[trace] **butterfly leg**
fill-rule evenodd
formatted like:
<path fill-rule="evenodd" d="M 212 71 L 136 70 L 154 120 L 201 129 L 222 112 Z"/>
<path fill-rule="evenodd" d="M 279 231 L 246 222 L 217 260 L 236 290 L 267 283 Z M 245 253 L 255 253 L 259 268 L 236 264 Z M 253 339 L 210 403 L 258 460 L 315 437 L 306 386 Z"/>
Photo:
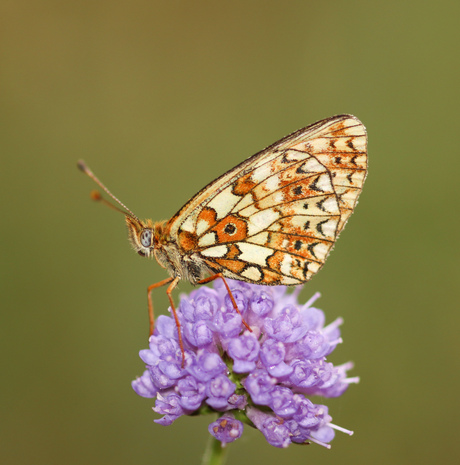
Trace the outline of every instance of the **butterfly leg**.
<path fill-rule="evenodd" d="M 166 279 L 156 283 L 149 286 L 147 290 L 148 296 L 148 305 L 149 317 L 150 329 L 149 336 L 153 335 L 154 327 L 154 313 L 153 304 L 151 296 L 151 291 L 154 289 L 162 286 L 168 284 L 173 281 L 172 277 Z"/>
<path fill-rule="evenodd" d="M 185 366 L 185 354 L 182 337 L 181 330 L 181 325 L 179 320 L 177 314 L 171 294 L 173 290 L 177 285 L 180 279 L 179 277 L 173 278 L 175 279 L 170 278 L 171 282 L 167 289 L 166 293 L 169 299 L 176 325 L 178 334 L 178 340 L 181 351 L 182 357 L 182 368 L 186 367 Z"/>
<path fill-rule="evenodd" d="M 239 315 L 242 316 L 240 311 L 239 310 L 233 295 L 222 273 L 218 273 L 216 274 L 211 276 L 207 278 L 201 280 L 196 284 L 205 284 L 213 281 L 216 279 L 221 278 L 223 281 L 228 293 L 234 308 Z M 252 330 L 242 317 L 242 322 L 245 327 L 251 332 L 252 332 Z"/>

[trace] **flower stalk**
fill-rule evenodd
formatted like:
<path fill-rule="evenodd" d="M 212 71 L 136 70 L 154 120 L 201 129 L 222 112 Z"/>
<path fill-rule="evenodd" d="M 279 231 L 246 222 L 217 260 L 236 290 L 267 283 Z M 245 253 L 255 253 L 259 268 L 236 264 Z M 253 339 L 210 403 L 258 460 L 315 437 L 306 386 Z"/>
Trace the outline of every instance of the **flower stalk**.
<path fill-rule="evenodd" d="M 207 444 L 201 465 L 224 465 L 226 461 L 228 449 L 219 441 L 211 435 L 209 436 Z"/>

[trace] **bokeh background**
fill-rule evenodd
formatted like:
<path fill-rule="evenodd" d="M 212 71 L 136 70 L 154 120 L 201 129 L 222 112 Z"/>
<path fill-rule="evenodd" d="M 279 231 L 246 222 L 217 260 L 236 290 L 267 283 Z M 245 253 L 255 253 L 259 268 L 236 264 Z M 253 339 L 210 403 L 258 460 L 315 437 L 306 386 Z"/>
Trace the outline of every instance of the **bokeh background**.
<path fill-rule="evenodd" d="M 354 361 L 361 380 L 340 399 L 326 400 L 335 423 L 355 431 L 352 437 L 338 433 L 330 451 L 315 445 L 278 450 L 268 445 L 260 433 L 247 429 L 241 439 L 231 446 L 229 463 L 296 463 L 447 464 L 459 462 L 460 346 L 458 223 L 459 151 L 458 142 L 460 3 L 454 0 L 424 1 L 235 1 L 231 2 L 132 0 L 128 2 L 112 1 L 4 0 L 0 3 L 1 311 L 0 463 L 5 464 L 58 464 L 199 463 L 207 438 L 207 425 L 213 418 L 182 418 L 168 429 L 153 423 L 152 401 L 135 396 L 129 382 L 144 370 L 137 351 L 147 346 L 146 286 L 166 276 L 158 264 L 140 258 L 129 249 L 122 216 L 88 200 L 94 185 L 76 169 L 76 160 L 83 157 L 109 188 L 140 217 L 168 218 L 200 188 L 247 157 L 294 130 L 334 114 L 353 113 L 365 123 L 369 134 L 370 170 L 359 205 L 323 270 L 301 291 L 303 301 L 319 290 L 323 296 L 318 303 L 330 320 L 344 316 L 343 343 L 332 356 L 334 362 Z M 166 313 L 167 299 L 162 289 L 155 292 L 156 309 Z"/>

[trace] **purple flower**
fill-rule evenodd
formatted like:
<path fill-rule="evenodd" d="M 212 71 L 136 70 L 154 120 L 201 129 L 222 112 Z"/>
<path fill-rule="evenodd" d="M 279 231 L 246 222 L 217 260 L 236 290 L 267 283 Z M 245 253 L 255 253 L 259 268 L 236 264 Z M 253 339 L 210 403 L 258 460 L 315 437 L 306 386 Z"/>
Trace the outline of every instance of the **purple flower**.
<path fill-rule="evenodd" d="M 276 447 L 285 448 L 290 444 L 291 440 L 290 438 L 291 434 L 289 429 L 285 424 L 284 420 L 281 419 L 272 414 L 261 411 L 253 407 L 247 407 L 246 412 L 248 417 L 256 427 L 262 432 L 269 443 Z"/>
<path fill-rule="evenodd" d="M 187 321 L 194 322 L 202 320 L 211 320 L 221 305 L 221 298 L 216 291 L 207 287 L 203 286 L 191 293 L 189 298 L 182 296 L 180 307 L 181 312 Z"/>
<path fill-rule="evenodd" d="M 224 307 L 218 311 L 215 316 L 212 323 L 212 328 L 215 332 L 218 337 L 221 338 L 237 337 L 240 333 L 242 329 L 242 316 L 235 311 L 232 306 L 233 311 L 229 310 L 225 307 Z"/>
<path fill-rule="evenodd" d="M 205 320 L 200 320 L 194 323 L 186 322 L 183 326 L 183 330 L 185 339 L 193 346 L 199 348 L 207 346 L 213 342 L 213 332 Z"/>
<path fill-rule="evenodd" d="M 284 362 L 286 354 L 286 350 L 284 345 L 282 342 L 272 339 L 268 339 L 263 345 L 261 350 L 260 357 L 262 363 L 265 367 L 269 374 L 275 377 L 283 377 L 289 375 L 293 369 Z"/>
<path fill-rule="evenodd" d="M 271 394 L 277 382 L 277 380 L 268 374 L 267 370 L 256 370 L 248 375 L 243 382 L 243 384 L 250 396 L 252 400 L 255 404 L 262 405 L 269 405 L 271 398 Z"/>
<path fill-rule="evenodd" d="M 206 388 L 206 394 L 207 396 L 206 403 L 212 407 L 217 410 L 222 410 L 228 408 L 226 407 L 233 408 L 229 405 L 228 401 L 230 397 L 234 393 L 236 389 L 236 385 L 231 381 L 229 379 L 226 374 L 222 374 L 208 381 Z"/>
<path fill-rule="evenodd" d="M 165 416 L 159 419 L 154 421 L 165 426 L 168 426 L 180 416 L 185 413 L 180 404 L 180 397 L 172 390 L 167 390 L 162 393 L 158 393 L 156 401 L 153 410 L 157 413 Z"/>
<path fill-rule="evenodd" d="M 289 384 L 298 388 L 303 389 L 309 388 L 314 385 L 318 383 L 318 377 L 316 364 L 308 360 L 303 360 L 295 359 L 291 364 L 292 371 L 290 375 L 288 380 Z"/>
<path fill-rule="evenodd" d="M 347 378 L 347 371 L 354 367 L 351 363 L 335 366 L 325 359 L 341 341 L 339 327 L 342 323 L 341 318 L 326 326 L 324 312 L 312 306 L 320 294 L 315 294 L 305 305 L 298 305 L 299 286 L 290 294 L 285 287 L 267 287 L 227 280 L 241 315 L 237 313 L 223 283 L 216 280 L 214 289 L 202 287 L 181 298 L 177 316 L 181 322 L 185 353 L 185 366 L 182 365 L 182 353 L 179 345 L 177 329 L 173 318 L 161 315 L 157 320 L 154 335 L 149 338 L 149 349 L 140 351 L 140 356 L 146 365 L 146 371 L 131 384 L 138 395 L 149 398 L 156 398 L 154 411 L 163 417 L 154 421 L 167 426 L 183 415 L 194 415 L 214 412 L 225 412 L 220 418 L 209 425 L 209 432 L 224 444 L 239 438 L 243 431 L 243 423 L 260 430 L 271 445 L 283 448 L 293 443 L 313 442 L 328 447 L 336 429 L 351 435 L 353 433 L 333 424 L 326 406 L 314 404 L 307 396 L 335 397 L 343 394 L 350 384 L 358 382 L 358 378 Z M 252 330 L 247 330 L 243 324 L 243 318 Z"/>
<path fill-rule="evenodd" d="M 264 317 L 271 312 L 274 306 L 273 298 L 270 292 L 262 290 L 258 292 L 254 292 L 250 302 L 250 307 L 252 312 L 260 317 Z"/>
<path fill-rule="evenodd" d="M 220 374 L 226 371 L 226 365 L 218 354 L 205 351 L 202 349 L 197 352 L 196 356 L 187 369 L 188 372 L 198 380 L 206 382 L 214 378 Z"/>
<path fill-rule="evenodd" d="M 242 435 L 243 429 L 243 425 L 241 421 L 235 420 L 233 414 L 226 413 L 216 421 L 211 423 L 208 428 L 210 434 L 220 441 L 224 444 L 232 442 L 237 439 Z"/>
<path fill-rule="evenodd" d="M 232 291 L 233 296 L 238 308 L 239 312 L 244 315 L 247 309 L 248 305 L 248 300 L 243 290 L 236 289 L 234 292 Z M 235 311 L 233 304 L 230 297 L 227 292 L 224 298 L 226 311 L 229 312 L 234 313 Z"/>
<path fill-rule="evenodd" d="M 192 412 L 198 409 L 201 405 L 206 396 L 205 391 L 205 385 L 197 380 L 192 376 L 187 376 L 178 380 L 177 385 L 177 391 L 180 395 L 179 402 L 183 408 Z"/>
<path fill-rule="evenodd" d="M 271 398 L 269 406 L 271 407 L 274 413 L 283 418 L 290 418 L 296 413 L 297 409 L 294 396 L 296 396 L 291 389 L 283 386 L 277 385 L 271 393 Z"/>
<path fill-rule="evenodd" d="M 265 320 L 264 329 L 269 336 L 279 341 L 286 342 L 295 342 L 305 335 L 309 329 L 299 309 L 292 305 L 291 306 L 285 307 L 276 318 L 268 318 Z"/>
<path fill-rule="evenodd" d="M 227 347 L 227 354 L 234 360 L 233 371 L 237 373 L 245 373 L 253 371 L 255 369 L 257 360 L 259 355 L 260 346 L 255 334 L 247 331 L 242 335 L 230 340 Z"/>
<path fill-rule="evenodd" d="M 159 389 L 154 385 L 148 370 L 145 370 L 142 376 L 137 378 L 136 380 L 132 381 L 132 386 L 136 393 L 141 396 L 149 398 L 153 398 L 157 396 Z"/>

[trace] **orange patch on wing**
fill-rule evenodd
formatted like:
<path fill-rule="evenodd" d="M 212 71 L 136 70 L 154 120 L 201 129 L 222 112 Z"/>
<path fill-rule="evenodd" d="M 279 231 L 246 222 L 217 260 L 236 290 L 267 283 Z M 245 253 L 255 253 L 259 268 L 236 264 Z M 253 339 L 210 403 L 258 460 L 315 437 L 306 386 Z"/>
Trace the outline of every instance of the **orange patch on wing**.
<path fill-rule="evenodd" d="M 309 274 L 308 265 L 313 262 L 311 260 L 307 260 L 301 257 L 293 256 L 287 252 L 285 253 L 278 251 L 266 260 L 269 268 L 280 273 L 284 276 L 292 277 L 302 281 L 308 280 L 312 273 Z M 287 257 L 291 257 L 287 264 L 283 261 Z"/>
<path fill-rule="evenodd" d="M 316 186 L 314 186 L 314 181 L 319 178 L 320 175 L 316 175 L 315 177 L 312 176 L 308 178 L 304 179 L 285 187 L 279 190 L 283 193 L 284 203 L 285 203 L 306 198 L 312 197 L 324 194 L 326 191 L 311 189 Z M 333 191 L 331 190 L 326 192 Z"/>
<path fill-rule="evenodd" d="M 264 268 L 263 271 L 263 278 L 261 281 L 262 284 L 272 285 L 277 284 L 279 284 L 282 278 L 279 274 L 275 273 L 274 272 Z"/>
<path fill-rule="evenodd" d="M 235 244 L 232 244 L 229 248 L 229 249 L 226 255 L 226 258 L 230 259 L 234 259 L 238 257 L 241 252 Z"/>
<path fill-rule="evenodd" d="M 284 253 L 280 251 L 276 251 L 276 252 L 267 258 L 267 264 L 269 268 L 278 271 L 280 271 L 282 262 L 285 254 Z"/>
<path fill-rule="evenodd" d="M 237 195 L 242 196 L 249 192 L 251 190 L 256 186 L 256 182 L 255 182 L 251 179 L 252 173 L 252 172 L 240 177 L 235 183 L 234 181 L 232 192 L 233 190 L 233 194 Z"/>
<path fill-rule="evenodd" d="M 180 247 L 186 252 L 192 251 L 193 250 L 197 248 L 197 238 L 196 234 L 185 231 L 181 231 L 179 235 L 178 242 Z"/>
<path fill-rule="evenodd" d="M 217 215 L 214 209 L 209 207 L 204 207 L 197 217 L 197 221 L 203 220 L 207 222 L 210 228 L 212 226 L 216 223 L 216 219 Z"/>
<path fill-rule="evenodd" d="M 315 255 L 314 246 L 320 243 L 324 243 L 329 249 L 331 245 L 330 242 L 317 239 L 312 237 L 298 236 L 290 234 L 289 235 L 278 232 L 271 232 L 267 245 L 269 247 L 290 253 L 288 254 L 298 255 L 302 257 L 307 258 L 313 261 L 322 261 Z"/>
<path fill-rule="evenodd" d="M 236 274 L 238 274 L 242 272 L 246 264 L 244 262 L 237 260 L 215 259 L 215 262 Z"/>
<path fill-rule="evenodd" d="M 327 218 L 323 219 L 313 218 L 300 215 L 294 218 L 290 217 L 280 219 L 277 223 L 281 226 L 279 231 L 289 231 L 289 233 L 298 236 L 320 239 L 324 242 L 332 243 L 334 238 L 330 236 L 326 241 L 325 236 L 323 232 L 321 223 L 328 220 Z M 330 219 L 338 221 L 341 219 L 339 215 L 331 216 Z"/>
<path fill-rule="evenodd" d="M 280 187 L 291 184 L 291 183 L 303 180 L 308 183 L 307 179 L 317 175 L 317 172 L 305 172 L 301 170 L 304 165 L 309 160 L 301 160 L 288 168 L 278 173 L 279 180 L 280 184 Z"/>
<path fill-rule="evenodd" d="M 217 225 L 210 231 L 215 231 L 218 236 L 218 243 L 222 243 L 238 241 L 244 241 L 247 237 L 247 226 L 246 222 L 242 219 L 234 216 L 227 216 L 217 223 Z"/>
<path fill-rule="evenodd" d="M 333 133 L 335 137 L 338 137 L 347 135 L 345 131 L 348 127 L 349 126 L 346 126 L 344 121 L 342 121 L 340 122 L 335 124 L 330 127 L 329 132 L 331 134 Z"/>
<path fill-rule="evenodd" d="M 330 170 L 344 169 L 348 169 L 357 170 L 355 169 L 365 170 L 367 165 L 366 160 L 366 154 L 363 152 L 354 151 L 349 153 L 343 152 L 339 152 L 335 155 L 331 154 L 320 154 L 316 155 L 316 157 L 320 163 Z"/>

